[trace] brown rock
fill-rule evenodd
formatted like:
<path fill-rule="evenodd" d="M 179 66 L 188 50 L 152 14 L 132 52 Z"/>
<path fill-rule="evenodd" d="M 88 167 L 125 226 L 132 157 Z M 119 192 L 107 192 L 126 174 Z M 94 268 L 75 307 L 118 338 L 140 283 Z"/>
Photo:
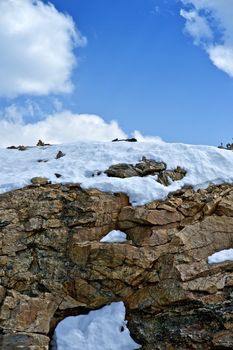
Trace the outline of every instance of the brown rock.
<path fill-rule="evenodd" d="M 145 158 L 142 159 L 144 160 L 140 162 L 135 165 L 135 169 L 139 172 L 140 176 L 154 175 L 166 169 L 166 164 L 163 162 L 158 162 L 153 160 L 149 160 Z"/>
<path fill-rule="evenodd" d="M 169 183 L 169 179 L 165 172 L 162 172 L 158 175 L 157 182 L 163 185 L 164 186 L 168 186 L 170 182 Z"/>
<path fill-rule="evenodd" d="M 36 350 L 48 350 L 49 346 L 49 341 L 50 341 L 49 337 L 42 335 L 41 335 L 34 333 L 14 332 L 9 332 L 3 335 L 0 335 L 0 348 L 3 350 Z"/>
<path fill-rule="evenodd" d="M 95 190 L 82 190 L 78 184 L 56 185 L 47 184 L 47 186 L 33 186 L 0 195 L 0 325 L 2 332 L 0 339 L 0 350 L 22 348 L 30 350 L 48 349 L 48 334 L 51 335 L 58 321 L 69 315 L 76 315 L 101 307 L 114 301 L 123 300 L 126 306 L 131 334 L 146 349 L 199 349 L 232 348 L 233 317 L 232 312 L 233 272 L 233 262 L 209 265 L 208 256 L 219 250 L 233 248 L 233 212 L 231 207 L 233 187 L 229 185 L 213 186 L 196 192 L 190 188 L 171 194 L 166 201 L 156 201 L 140 207 L 130 206 L 126 195 L 105 193 Z M 123 229 L 130 240 L 122 244 L 103 244 L 98 241 L 112 229 Z"/>
<path fill-rule="evenodd" d="M 136 164 L 136 165 L 124 163 L 112 165 L 104 172 L 107 176 L 112 177 L 126 178 L 135 176 L 139 176 L 143 177 L 149 175 L 155 175 L 162 171 L 166 169 L 166 164 L 163 162 L 157 162 L 153 160 L 149 160 L 144 157 L 143 157 L 142 161 Z"/>
<path fill-rule="evenodd" d="M 123 164 L 118 164 L 110 166 L 104 173 L 108 176 L 111 177 L 126 178 L 136 176 L 140 175 L 139 174 L 132 164 L 127 164 L 121 163 Z"/>
<path fill-rule="evenodd" d="M 10 329 L 22 332 L 41 333 L 47 334 L 49 331 L 49 326 L 50 320 L 56 309 L 60 301 L 55 299 L 51 294 L 46 294 L 40 297 L 30 297 L 26 295 L 23 295 L 13 290 L 8 292 L 8 293 L 4 300 L 3 304 L 1 308 L 0 317 L 1 322 L 4 329 Z"/>
<path fill-rule="evenodd" d="M 163 226 L 168 224 L 180 222 L 183 218 L 182 214 L 176 211 L 158 210 L 152 210 L 145 207 L 124 207 L 121 212 L 119 218 L 119 226 L 124 229 L 125 228 L 129 228 L 133 226 L 128 225 L 128 222 L 135 224 L 154 225 Z"/>
<path fill-rule="evenodd" d="M 230 193 L 218 203 L 218 206 L 216 212 L 217 215 L 225 216 L 229 216 L 232 217 L 233 215 L 233 194 L 232 192 Z"/>
<path fill-rule="evenodd" d="M 49 180 L 45 177 L 35 177 L 31 179 L 31 183 L 34 185 L 45 185 L 49 183 Z"/>
<path fill-rule="evenodd" d="M 187 172 L 187 171 L 179 166 L 177 166 L 177 168 L 173 170 L 168 170 L 164 173 L 173 181 L 178 181 L 184 178 Z"/>

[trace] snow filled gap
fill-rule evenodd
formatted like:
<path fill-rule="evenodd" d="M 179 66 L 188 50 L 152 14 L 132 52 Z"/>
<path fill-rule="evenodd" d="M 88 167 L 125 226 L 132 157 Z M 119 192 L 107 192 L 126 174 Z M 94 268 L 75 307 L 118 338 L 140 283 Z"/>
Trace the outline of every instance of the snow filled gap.
<path fill-rule="evenodd" d="M 122 243 L 127 241 L 127 237 L 126 233 L 123 232 L 119 230 L 113 230 L 103 237 L 100 241 L 102 243 Z"/>
<path fill-rule="evenodd" d="M 89 312 L 87 315 L 73 316 L 66 318 L 58 324 L 55 330 L 53 342 L 53 350 L 135 350 L 142 347 L 131 338 L 130 333 L 127 327 L 127 321 L 125 321 L 125 308 L 123 302 L 114 302 L 109 305 L 105 306 L 101 309 Z"/>
<path fill-rule="evenodd" d="M 226 249 L 215 253 L 208 257 L 208 263 L 211 264 L 222 263 L 226 261 L 233 261 L 233 249 Z"/>

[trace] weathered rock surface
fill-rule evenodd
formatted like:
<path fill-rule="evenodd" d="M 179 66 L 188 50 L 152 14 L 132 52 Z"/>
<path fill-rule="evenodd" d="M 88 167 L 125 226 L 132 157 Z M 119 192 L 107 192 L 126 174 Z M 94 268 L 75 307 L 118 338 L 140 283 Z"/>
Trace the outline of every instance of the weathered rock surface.
<path fill-rule="evenodd" d="M 49 182 L 48 178 L 44 177 L 34 177 L 31 179 L 31 183 L 35 185 L 45 185 L 49 183 Z"/>
<path fill-rule="evenodd" d="M 178 166 L 173 170 L 166 170 L 167 166 L 165 162 L 158 162 L 154 160 L 146 159 L 144 156 L 141 161 L 135 165 L 126 163 L 112 164 L 108 169 L 103 172 L 110 177 L 127 178 L 137 176 L 142 177 L 150 175 L 156 175 L 157 177 L 156 181 L 160 183 L 165 186 L 168 186 L 171 181 L 177 181 L 182 179 L 186 174 L 186 170 Z M 102 174 L 98 171 L 97 174 L 93 174 L 93 176 Z"/>
<path fill-rule="evenodd" d="M 139 176 L 143 177 L 149 175 L 155 175 L 162 171 L 166 169 L 166 164 L 163 162 L 159 162 L 152 160 L 148 160 L 144 158 L 142 158 L 144 159 L 140 162 L 134 165 L 132 164 L 122 163 L 111 165 L 105 172 L 109 177 L 113 177 L 126 178 L 134 176 Z"/>
<path fill-rule="evenodd" d="M 164 201 L 156 201 L 140 207 L 131 207 L 125 194 L 107 194 L 96 190 L 83 190 L 77 185 L 58 185 L 43 184 L 0 195 L 0 349 L 46 350 L 55 326 L 60 320 L 69 315 L 77 315 L 102 306 L 114 301 L 122 300 L 126 305 L 130 331 L 136 341 L 143 345 L 143 350 L 162 349 L 233 349 L 233 262 L 209 265 L 206 257 L 217 251 L 233 247 L 233 186 L 228 185 L 214 186 L 195 192 L 191 189 L 185 189 L 171 195 Z M 112 229 L 121 229 L 128 234 L 128 242 L 121 244 L 105 244 L 98 241 Z"/>
<path fill-rule="evenodd" d="M 47 350 L 49 346 L 49 339 L 47 336 L 41 335 L 40 334 L 19 332 L 15 333 L 14 333 L 9 332 L 5 334 L 4 333 L 0 335 L 0 348 L 6 350 L 38 350 Z"/>

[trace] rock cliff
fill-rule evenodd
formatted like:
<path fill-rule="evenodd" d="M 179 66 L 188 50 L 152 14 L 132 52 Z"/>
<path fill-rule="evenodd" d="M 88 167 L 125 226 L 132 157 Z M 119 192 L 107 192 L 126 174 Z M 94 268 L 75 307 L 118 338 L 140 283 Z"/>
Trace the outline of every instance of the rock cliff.
<path fill-rule="evenodd" d="M 209 265 L 206 257 L 217 251 L 233 247 L 233 185 L 210 186 L 208 189 L 195 192 L 189 187 L 172 194 L 164 201 L 155 201 L 147 205 L 136 207 L 131 206 L 126 195 L 105 193 L 95 190 L 83 190 L 77 185 L 47 185 L 33 186 L 0 195 L 0 349 L 47 350 L 56 324 L 66 316 L 82 314 L 112 302 L 121 300 L 125 303 L 129 328 L 134 339 L 142 345 L 143 350 L 159 349 L 163 350 L 196 349 L 233 349 L 233 262 Z M 119 229 L 127 233 L 128 239 L 127 243 L 99 243 L 100 239 L 113 229 Z"/>

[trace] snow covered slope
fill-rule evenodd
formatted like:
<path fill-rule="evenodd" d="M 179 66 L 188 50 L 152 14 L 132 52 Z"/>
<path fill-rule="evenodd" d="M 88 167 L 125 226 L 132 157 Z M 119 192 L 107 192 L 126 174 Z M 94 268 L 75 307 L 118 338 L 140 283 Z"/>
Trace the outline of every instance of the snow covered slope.
<path fill-rule="evenodd" d="M 96 188 L 103 191 L 118 192 L 124 192 L 128 194 L 133 205 L 138 205 L 147 203 L 156 199 L 164 198 L 171 192 L 181 188 L 185 185 L 191 185 L 196 188 L 206 187 L 209 183 L 213 183 L 217 184 L 225 182 L 233 183 L 233 152 L 216 148 L 211 146 L 198 146 L 182 144 L 178 144 L 145 142 L 137 142 L 133 143 L 125 142 L 107 142 L 99 143 L 81 143 L 43 147 L 33 147 L 23 151 L 7 149 L 0 149 L 0 193 L 12 190 L 30 184 L 30 178 L 37 176 L 45 176 L 54 183 L 79 182 L 83 188 Z M 135 177 L 124 179 L 107 177 L 104 173 L 99 176 L 92 177 L 93 172 L 106 170 L 110 165 L 118 163 L 131 163 L 135 164 L 141 160 L 144 155 L 148 159 L 166 162 L 169 170 L 181 166 L 187 170 L 187 174 L 182 180 L 174 182 L 170 185 L 166 187 L 156 182 L 154 176 L 140 177 Z M 56 155 L 60 149 L 66 155 L 59 159 L 55 159 Z M 58 179 L 54 174 L 57 173 L 63 175 Z"/>

